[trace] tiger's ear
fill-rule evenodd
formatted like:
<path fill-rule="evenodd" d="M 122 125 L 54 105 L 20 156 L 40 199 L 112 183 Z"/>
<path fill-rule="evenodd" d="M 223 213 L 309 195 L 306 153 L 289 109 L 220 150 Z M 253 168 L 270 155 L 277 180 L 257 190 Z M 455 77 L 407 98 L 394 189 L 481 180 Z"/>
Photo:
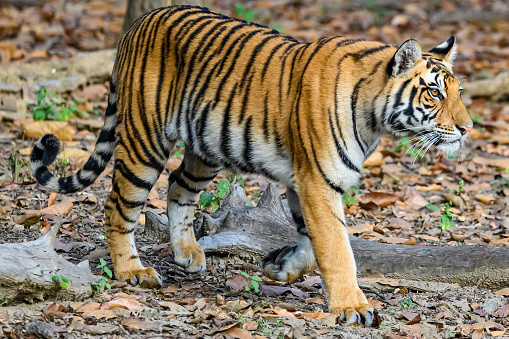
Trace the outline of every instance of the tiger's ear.
<path fill-rule="evenodd" d="M 422 58 L 422 50 L 420 45 L 417 41 L 413 39 L 409 39 L 402 44 L 398 49 L 390 61 L 387 67 L 387 72 L 390 77 L 400 77 L 404 76 L 407 72 L 415 66 L 416 62 Z"/>
<path fill-rule="evenodd" d="M 430 49 L 430 53 L 433 53 L 437 55 L 445 61 L 450 63 L 452 64 L 457 54 L 457 46 L 455 43 L 456 39 L 455 36 L 451 36 L 448 40 L 436 47 L 431 50 Z"/>

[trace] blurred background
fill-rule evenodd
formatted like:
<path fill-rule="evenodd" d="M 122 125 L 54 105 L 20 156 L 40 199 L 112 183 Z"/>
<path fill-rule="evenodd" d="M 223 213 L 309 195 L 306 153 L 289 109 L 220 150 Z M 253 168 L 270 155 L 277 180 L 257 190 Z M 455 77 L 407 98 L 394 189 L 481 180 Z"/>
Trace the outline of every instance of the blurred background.
<path fill-rule="evenodd" d="M 420 1 L 364 0 L 357 1 L 269 0 L 244 1 L 238 0 L 193 0 L 189 1 L 175 0 L 94 0 L 90 1 L 76 0 L 0 0 L 0 47 L 1 65 L 12 63 L 25 63 L 48 58 L 67 58 L 81 51 L 92 51 L 111 48 L 122 33 L 125 17 L 127 26 L 138 16 L 151 9 L 175 3 L 199 4 L 228 15 L 269 26 L 303 41 L 312 41 L 324 36 L 341 35 L 380 41 L 397 45 L 409 38 L 415 38 L 425 47 L 432 47 L 444 41 L 451 35 L 457 35 L 459 46 L 459 55 L 455 67 L 456 73 L 467 76 L 470 80 L 492 77 L 509 68 L 509 2 L 505 0 L 426 0 Z"/>

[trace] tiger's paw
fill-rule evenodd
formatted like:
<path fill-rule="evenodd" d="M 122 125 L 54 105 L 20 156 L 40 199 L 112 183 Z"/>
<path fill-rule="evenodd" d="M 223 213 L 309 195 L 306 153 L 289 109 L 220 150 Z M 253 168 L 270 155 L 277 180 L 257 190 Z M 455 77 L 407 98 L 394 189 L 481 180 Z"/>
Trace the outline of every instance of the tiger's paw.
<path fill-rule="evenodd" d="M 311 251 L 304 250 L 298 246 L 287 246 L 270 252 L 261 262 L 261 266 L 263 270 L 263 274 L 271 279 L 286 282 L 292 281 L 299 277 L 316 269 L 317 267 L 313 252 Z"/>
<path fill-rule="evenodd" d="M 342 321 L 346 325 L 356 323 L 369 327 L 372 325 L 374 318 L 374 311 L 372 307 L 368 304 L 360 304 L 359 306 L 353 307 L 337 308 L 339 307 L 330 308 L 330 312 L 338 316 L 338 320 Z"/>
<path fill-rule="evenodd" d="M 139 285 L 145 288 L 156 288 L 162 286 L 162 277 L 151 267 L 127 271 L 115 271 L 115 278 L 118 280 L 124 280 L 129 282 L 134 285 Z"/>
<path fill-rule="evenodd" d="M 205 254 L 203 250 L 199 244 L 193 239 L 195 241 L 187 242 L 181 241 L 172 247 L 174 254 L 174 262 L 185 269 L 188 273 L 200 273 L 205 271 L 206 267 L 206 259 Z"/>
<path fill-rule="evenodd" d="M 346 325 L 356 323 L 369 327 L 372 325 L 374 318 L 374 310 L 372 306 L 368 304 L 367 300 L 362 291 L 357 287 L 349 293 L 342 292 L 348 297 L 343 299 L 339 303 L 335 303 L 335 300 L 331 299 L 329 308 L 331 313 L 338 315 L 338 320 L 343 322 Z"/>

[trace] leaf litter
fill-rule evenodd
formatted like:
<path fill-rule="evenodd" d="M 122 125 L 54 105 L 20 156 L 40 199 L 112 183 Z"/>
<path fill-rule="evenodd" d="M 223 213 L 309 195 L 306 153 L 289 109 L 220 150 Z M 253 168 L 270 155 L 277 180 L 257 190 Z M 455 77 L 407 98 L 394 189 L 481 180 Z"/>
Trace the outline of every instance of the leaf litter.
<path fill-rule="evenodd" d="M 476 338 L 509 335 L 509 292 L 506 287 L 491 291 L 479 288 L 448 285 L 444 288 L 416 289 L 400 280 L 381 277 L 359 279 L 372 306 L 377 309 L 375 330 L 341 325 L 327 312 L 319 274 L 307 276 L 291 284 L 281 284 L 261 277 L 260 292 L 245 289 L 251 281 L 239 272 L 259 277 L 254 265 L 237 258 L 207 258 L 208 271 L 202 276 L 187 275 L 172 262 L 172 249 L 145 240 L 139 233 L 140 260 L 160 270 L 164 280 L 163 290 L 148 290 L 114 281 L 108 293 L 81 302 L 57 298 L 43 303 L 0 307 L 0 336 L 14 337 L 42 333 L 54 337 L 68 337 L 73 333 L 79 335 L 117 335 L 136 338 L 151 335 L 190 337 L 218 336 L 239 338 L 264 337 L 334 337 L 345 333 L 362 338 L 373 335 L 391 338 L 472 336 Z M 349 232 L 364 239 L 417 246 L 463 246 L 482 244 L 489 246 L 509 246 L 509 217 L 505 212 L 509 203 L 509 111 L 503 97 L 497 102 L 481 97 L 466 98 L 475 123 L 464 155 L 451 159 L 434 151 L 420 159 L 415 159 L 405 142 L 385 138 L 365 164 L 360 182 L 345 205 Z M 75 117 L 69 122 L 20 120 L 1 122 L 0 141 L 5 145 L 0 152 L 0 242 L 20 242 L 33 240 L 55 223 L 61 224 L 56 248 L 70 261 L 77 263 L 90 257 L 91 268 L 95 271 L 100 257 L 110 263 L 105 244 L 103 206 L 111 184 L 111 163 L 84 195 L 55 195 L 37 190 L 28 167 L 28 157 L 35 138 L 48 132 L 56 133 L 65 146 L 61 156 L 71 159 L 67 175 L 79 169 L 93 147 L 97 133 L 96 117 Z M 454 34 L 465 37 L 460 42 L 455 72 L 472 80 L 495 76 L 509 67 L 503 33 L 509 24 L 505 18 L 492 25 L 470 20 L 458 27 L 430 22 L 442 13 L 467 11 L 473 3 L 450 1 L 433 10 L 422 1 L 390 7 L 376 6 L 338 9 L 328 2 L 304 2 L 298 6 L 288 1 L 278 2 L 255 1 L 244 6 L 257 12 L 256 20 L 271 27 L 281 25 L 286 33 L 308 42 L 323 36 L 343 34 L 397 44 L 411 36 L 430 46 Z M 125 4 L 93 0 L 88 2 L 70 1 L 64 10 L 57 1 L 49 1 L 40 8 L 1 8 L 0 33 L 6 34 L 0 43 L 2 67 L 52 58 L 64 60 L 80 51 L 114 47 L 115 37 L 120 33 Z M 169 170 L 179 167 L 184 149 L 177 147 L 152 193 L 147 208 L 164 215 Z M 92 83 L 71 94 L 81 98 L 80 109 L 103 112 L 107 85 L 103 83 Z M 253 205 L 257 202 L 256 192 L 266 189 L 268 180 L 257 176 L 244 176 L 246 188 Z M 442 205 L 451 200 L 454 227 L 440 232 Z M 233 1 L 212 1 L 222 13 L 232 15 Z M 492 1 L 483 10 L 496 11 L 504 2 Z M 450 190 L 457 190 L 461 179 L 465 185 L 460 195 L 451 195 Z M 22 100 L 32 101 L 36 94 L 27 89 Z M 229 176 L 222 172 L 208 190 Z M 10 165 L 17 151 L 24 162 Z M 48 39 L 58 38 L 57 48 L 51 48 Z M 425 207 L 430 204 L 437 206 L 439 211 L 430 211 Z M 27 27 L 22 30 L 17 23 L 23 18 Z M 1 91 L 2 100 L 8 101 Z"/>

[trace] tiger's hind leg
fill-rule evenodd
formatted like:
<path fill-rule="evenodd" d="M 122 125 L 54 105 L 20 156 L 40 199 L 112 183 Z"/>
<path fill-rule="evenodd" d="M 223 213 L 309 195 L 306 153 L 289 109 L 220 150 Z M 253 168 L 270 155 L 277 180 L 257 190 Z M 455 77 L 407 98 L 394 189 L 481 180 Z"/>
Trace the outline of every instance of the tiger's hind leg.
<path fill-rule="evenodd" d="M 221 168 L 205 164 L 191 151 L 191 147 L 186 147 L 184 159 L 180 167 L 170 173 L 167 206 L 167 212 L 170 230 L 170 241 L 174 256 L 174 262 L 185 268 L 187 272 L 194 273 L 204 272 L 206 266 L 205 255 L 203 250 L 196 240 L 193 227 L 194 213 L 194 208 L 197 196 L 199 192 L 206 188 L 209 182 L 214 179 Z"/>
<path fill-rule="evenodd" d="M 297 224 L 298 238 L 298 244 L 295 246 L 286 246 L 275 250 L 270 253 L 262 260 L 261 264 L 264 274 L 269 278 L 280 281 L 289 282 L 307 273 L 314 271 L 317 267 L 315 258 L 311 242 L 305 226 L 298 197 L 296 193 L 292 188 L 287 188 L 287 198 L 294 220 Z"/>
<path fill-rule="evenodd" d="M 151 189 L 157 180 L 166 163 L 166 159 L 148 166 L 138 162 L 134 163 L 127 150 L 121 145 L 117 145 L 115 152 L 115 161 L 112 190 L 105 205 L 107 241 L 113 264 L 115 277 L 119 280 L 127 280 L 134 284 L 140 284 L 151 288 L 161 286 L 162 280 L 158 273 L 151 267 L 144 267 L 140 259 L 135 245 L 134 232 L 139 216 Z"/>

